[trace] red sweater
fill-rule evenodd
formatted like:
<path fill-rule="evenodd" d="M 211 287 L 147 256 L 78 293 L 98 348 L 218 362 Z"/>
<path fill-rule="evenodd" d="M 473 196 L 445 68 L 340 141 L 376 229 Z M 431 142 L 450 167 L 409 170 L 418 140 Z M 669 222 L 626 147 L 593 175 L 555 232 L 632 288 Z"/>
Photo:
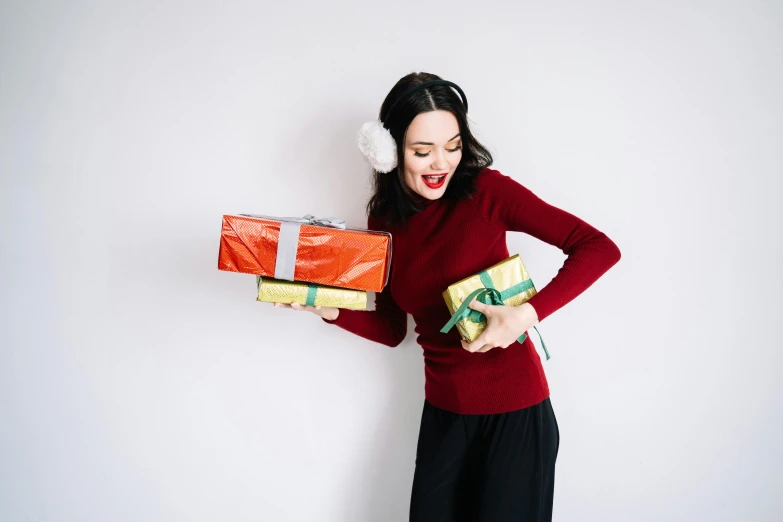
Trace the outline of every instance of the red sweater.
<path fill-rule="evenodd" d="M 442 199 L 429 202 L 425 210 L 412 216 L 407 230 L 386 226 L 372 216 L 368 221 L 368 229 L 390 231 L 394 240 L 390 282 L 376 297 L 376 311 L 341 310 L 336 321 L 326 321 L 367 339 L 393 347 L 401 343 L 407 334 L 407 313 L 412 314 L 425 362 L 425 396 L 433 405 L 452 412 L 464 414 L 490 414 L 507 412 L 535 405 L 549 396 L 549 388 L 541 362 L 530 336 L 521 344 L 516 342 L 506 349 L 496 348 L 484 353 L 470 353 L 462 348 L 457 328 L 444 335 L 440 330 L 451 317 L 441 294 L 450 285 L 508 258 L 506 231 L 523 232 L 561 249 L 568 257 L 554 278 L 529 300 L 541 321 L 583 292 L 620 259 L 620 250 L 606 235 L 575 216 L 545 202 L 515 180 L 493 169 L 485 169 L 477 178 L 478 193 L 471 199 L 452 201 Z"/>

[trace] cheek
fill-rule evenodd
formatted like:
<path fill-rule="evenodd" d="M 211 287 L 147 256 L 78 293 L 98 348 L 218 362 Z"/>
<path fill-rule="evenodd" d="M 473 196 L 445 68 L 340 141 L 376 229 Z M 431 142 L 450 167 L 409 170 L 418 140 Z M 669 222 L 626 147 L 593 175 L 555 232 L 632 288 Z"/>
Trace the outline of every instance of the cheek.
<path fill-rule="evenodd" d="M 406 165 L 406 170 L 411 177 L 419 177 L 421 173 L 423 173 L 427 171 L 429 165 L 427 161 L 428 158 L 422 158 L 411 155 L 405 159 Z"/>

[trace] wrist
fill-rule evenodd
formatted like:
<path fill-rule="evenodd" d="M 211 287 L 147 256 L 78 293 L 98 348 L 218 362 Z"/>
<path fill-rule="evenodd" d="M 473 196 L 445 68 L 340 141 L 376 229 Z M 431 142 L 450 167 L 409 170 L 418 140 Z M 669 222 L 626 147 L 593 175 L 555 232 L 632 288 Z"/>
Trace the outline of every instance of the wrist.
<path fill-rule="evenodd" d="M 327 310 L 323 310 L 321 314 L 321 317 L 329 321 L 335 321 L 338 317 L 340 312 L 339 308 L 332 308 Z"/>
<path fill-rule="evenodd" d="M 537 312 L 533 306 L 526 302 L 519 306 L 520 314 L 521 318 L 520 319 L 521 324 L 523 324 L 526 330 L 533 327 L 537 325 L 539 321 Z"/>

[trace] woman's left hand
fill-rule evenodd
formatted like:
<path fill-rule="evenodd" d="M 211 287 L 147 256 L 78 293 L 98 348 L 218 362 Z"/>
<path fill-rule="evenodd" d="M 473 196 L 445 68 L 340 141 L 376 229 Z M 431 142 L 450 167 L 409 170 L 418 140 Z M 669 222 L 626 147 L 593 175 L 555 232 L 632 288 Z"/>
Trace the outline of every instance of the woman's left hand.
<path fill-rule="evenodd" d="M 515 342 L 521 335 L 534 326 L 538 324 L 538 316 L 533 306 L 527 303 L 517 306 L 488 305 L 474 299 L 468 306 L 472 309 L 483 313 L 487 319 L 487 326 L 480 336 L 470 344 L 462 339 L 462 345 L 465 350 L 476 353 L 483 353 L 497 347 L 506 348 Z"/>

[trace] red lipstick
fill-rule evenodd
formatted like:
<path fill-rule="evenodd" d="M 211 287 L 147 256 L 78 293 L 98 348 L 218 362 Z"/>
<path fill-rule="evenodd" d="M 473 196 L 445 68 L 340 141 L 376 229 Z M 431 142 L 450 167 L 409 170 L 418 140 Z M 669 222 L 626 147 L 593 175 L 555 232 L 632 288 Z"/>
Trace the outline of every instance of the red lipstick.
<path fill-rule="evenodd" d="M 438 189 L 444 185 L 448 173 L 444 173 L 442 174 L 422 175 L 422 179 L 425 184 L 428 187 L 432 189 Z"/>

